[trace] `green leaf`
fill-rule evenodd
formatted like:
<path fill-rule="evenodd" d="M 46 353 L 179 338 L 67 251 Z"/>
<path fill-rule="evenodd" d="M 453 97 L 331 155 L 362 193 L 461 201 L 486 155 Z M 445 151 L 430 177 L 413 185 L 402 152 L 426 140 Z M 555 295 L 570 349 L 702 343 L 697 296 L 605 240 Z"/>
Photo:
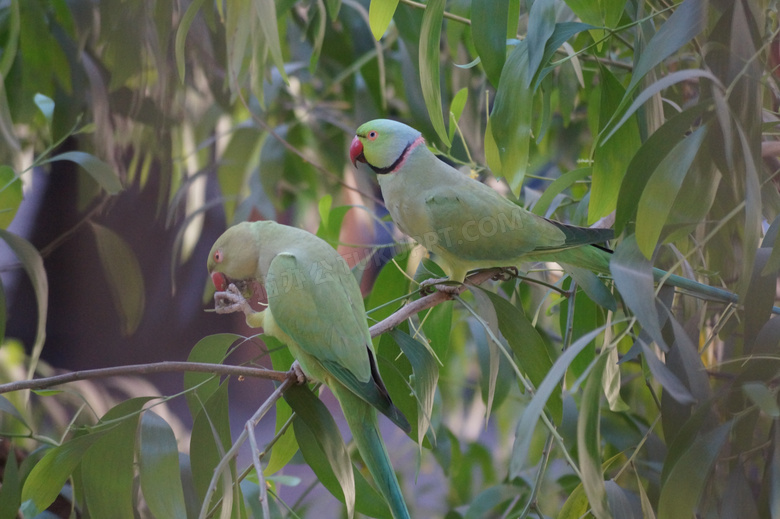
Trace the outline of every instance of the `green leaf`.
<path fill-rule="evenodd" d="M 535 394 L 524 411 L 517 426 L 510 465 L 510 477 L 514 478 L 520 475 L 524 468 L 535 427 L 543 412 L 548 400 L 553 393 L 560 390 L 559 382 L 565 374 L 574 358 L 590 344 L 606 327 L 601 326 L 580 338 L 561 354 L 547 374 L 542 383 L 538 386 Z"/>
<path fill-rule="evenodd" d="M 15 444 L 6 440 L 8 447 L 8 455 L 3 468 L 3 481 L 0 487 L 0 517 L 7 518 L 16 518 L 21 504 L 21 493 L 22 487 L 16 457 Z"/>
<path fill-rule="evenodd" d="M 190 457 L 193 481 L 198 497 L 202 500 L 205 496 L 215 470 L 225 453 L 230 448 L 231 438 L 229 414 L 228 383 L 224 381 L 203 403 L 201 412 L 197 414 L 193 423 L 189 449 L 191 453 L 198 453 Z M 235 470 L 235 459 L 229 465 L 227 472 L 222 474 L 223 484 L 218 484 L 213 496 L 213 502 L 229 494 L 224 492 L 224 488 L 235 479 L 233 475 Z M 223 510 L 231 508 L 223 504 Z"/>
<path fill-rule="evenodd" d="M 533 91 L 524 86 L 529 73 L 528 64 L 528 48 L 525 40 L 515 46 L 509 56 L 503 69 L 490 118 L 490 128 L 500 160 L 500 169 L 494 173 L 506 178 L 514 195 L 519 196 L 528 163 L 533 109 Z M 486 137 L 486 155 L 488 145 Z"/>
<path fill-rule="evenodd" d="M 632 76 L 619 107 L 615 112 L 615 116 L 619 115 L 623 109 L 633 98 L 633 91 L 650 71 L 680 49 L 701 32 L 706 27 L 709 2 L 705 0 L 685 0 L 679 7 L 674 10 L 669 18 L 654 35 L 639 57 L 634 68 Z"/>
<path fill-rule="evenodd" d="M 439 372 L 438 363 L 427 347 L 404 332 L 396 328 L 389 332 L 412 366 L 413 374 L 412 386 L 418 405 L 418 420 L 417 429 L 419 442 L 422 446 L 422 439 L 431 424 L 431 419 Z"/>
<path fill-rule="evenodd" d="M 487 345 L 487 358 L 480 354 L 482 396 L 486 406 L 486 420 L 490 417 L 497 388 L 499 388 L 499 401 L 507 395 L 508 387 L 505 379 L 499 380 L 499 367 L 502 360 L 501 350 L 503 346 L 498 341 L 499 336 L 498 321 L 495 310 L 491 302 L 482 290 L 475 289 L 471 291 L 474 297 L 476 305 L 476 311 L 481 318 L 480 323 L 485 329 L 485 338 Z"/>
<path fill-rule="evenodd" d="M 549 351 L 537 329 L 531 323 L 523 311 L 499 295 L 492 292 L 484 291 L 491 301 L 495 309 L 500 331 L 514 353 L 520 367 L 534 386 L 538 388 L 553 365 L 553 360 L 550 356 Z M 546 405 L 555 422 L 559 423 L 562 415 L 562 405 L 561 394 L 559 390 L 551 393 Z"/>
<path fill-rule="evenodd" d="M 528 31 L 526 40 L 528 41 L 529 71 L 525 78 L 526 81 L 525 88 L 530 88 L 532 79 L 536 74 L 539 68 L 543 63 L 543 59 L 545 54 L 546 44 L 553 34 L 556 27 L 556 0 L 536 0 L 532 3 L 528 17 Z"/>
<path fill-rule="evenodd" d="M 709 432 L 698 437 L 686 451 L 682 453 L 679 459 L 667 459 L 666 463 L 675 463 L 661 489 L 658 505 L 658 517 L 690 517 L 694 515 L 697 509 L 697 505 L 708 479 L 710 471 L 717 457 L 727 438 L 733 423 L 729 421 Z"/>
<path fill-rule="evenodd" d="M 0 165 L 0 229 L 7 229 L 13 220 L 15 216 L 23 198 L 22 181 L 11 167 L 4 165 Z"/>
<path fill-rule="evenodd" d="M 234 131 L 220 158 L 217 171 L 217 177 L 224 202 L 225 217 L 228 224 L 235 221 L 235 209 L 245 187 L 247 179 L 256 169 L 264 134 L 255 127 L 242 127 Z"/>
<path fill-rule="evenodd" d="M 702 144 L 707 129 L 705 125 L 678 143 L 660 163 L 649 179 L 640 199 L 637 212 L 636 234 L 639 249 L 647 259 L 652 256 L 670 212 L 676 195 Z"/>
<path fill-rule="evenodd" d="M 20 261 L 31 281 L 35 295 L 38 311 L 38 317 L 35 341 L 32 348 L 31 358 L 27 376 L 31 379 L 36 370 L 38 362 L 46 337 L 46 326 L 48 310 L 48 297 L 49 293 L 47 277 L 42 258 L 36 248 L 24 239 L 3 229 L 0 229 L 0 239 L 4 240 Z"/>
<path fill-rule="evenodd" d="M 433 126 L 441 140 L 449 147 L 450 141 L 444 121 L 442 106 L 440 78 L 440 43 L 445 0 L 429 0 L 424 10 L 420 35 L 419 58 L 420 81 L 424 100 Z"/>
<path fill-rule="evenodd" d="M 95 517 L 106 517 L 134 519 L 133 497 L 134 455 L 135 436 L 138 422 L 138 414 L 122 421 L 117 425 L 109 429 L 86 450 L 81 462 L 81 474 L 84 496 L 91 515 Z"/>
<path fill-rule="evenodd" d="M 268 462 L 264 470 L 265 476 L 270 476 L 284 467 L 298 451 L 299 447 L 292 427 L 288 427 L 285 433 L 273 444 Z M 273 369 L 280 371 L 288 371 L 295 360 L 290 351 L 282 342 L 270 336 L 264 335 L 263 340 L 267 349 L 270 353 Z M 292 407 L 283 399 L 279 399 L 275 407 L 275 434 L 279 433 L 281 429 L 293 414 Z"/>
<path fill-rule="evenodd" d="M 777 395 L 770 390 L 764 382 L 748 382 L 742 385 L 743 391 L 753 403 L 759 407 L 763 413 L 773 418 L 780 418 L 780 406 L 778 406 Z"/>
<path fill-rule="evenodd" d="M 547 187 L 542 195 L 533 206 L 532 212 L 540 216 L 547 217 L 551 216 L 550 206 L 555 198 L 566 189 L 570 187 L 577 182 L 586 179 L 591 173 L 591 168 L 581 168 L 569 171 L 565 173 L 556 179 Z"/>
<path fill-rule="evenodd" d="M 610 269 L 617 288 L 626 303 L 646 331 L 662 350 L 669 351 L 661 331 L 660 320 L 658 311 L 655 304 L 655 291 L 651 264 L 639 251 L 635 235 L 628 235 L 617 247 L 610 262 Z"/>
<path fill-rule="evenodd" d="M 459 90 L 453 98 L 450 106 L 448 134 L 449 142 L 452 143 L 457 127 L 468 98 L 468 88 L 464 87 Z"/>
<path fill-rule="evenodd" d="M 185 81 L 185 46 L 187 35 L 190 29 L 191 25 L 202 5 L 204 0 L 194 0 L 188 7 L 181 19 L 176 33 L 175 42 L 175 57 L 180 81 L 183 85 Z"/>
<path fill-rule="evenodd" d="M 610 140 L 597 146 L 594 152 L 592 172 L 592 184 L 588 209 L 588 223 L 592 224 L 614 210 L 616 206 L 621 183 L 626 174 L 629 163 L 640 145 L 639 131 L 635 118 L 627 124 L 623 124 Z M 601 129 L 608 123 L 617 107 L 618 101 L 624 94 L 624 89 L 616 77 L 605 67 L 601 67 L 602 78 L 601 97 L 599 108 L 599 121 Z"/>
<path fill-rule="evenodd" d="M 156 517 L 164 517 L 174 519 L 186 519 L 187 516 L 180 474 L 178 446 L 173 432 L 169 424 L 158 415 L 148 410 L 142 415 L 139 433 L 139 474 L 141 489 L 146 503 L 151 513 Z"/>
<path fill-rule="evenodd" d="M 22 502 L 32 500 L 38 510 L 46 510 L 54 501 L 88 449 L 103 435 L 104 430 L 90 434 L 80 436 L 68 441 L 57 447 L 49 449 L 43 457 L 32 469 L 24 484 L 22 492 Z"/>
<path fill-rule="evenodd" d="M 474 46 L 480 59 L 489 80 L 495 87 L 499 87 L 506 57 L 506 39 L 509 5 L 509 0 L 471 0 L 471 29 Z"/>
<path fill-rule="evenodd" d="M 583 392 L 577 428 L 578 461 L 585 493 L 588 497 L 592 513 L 598 518 L 611 518 L 607 502 L 606 490 L 602 471 L 601 452 L 600 417 L 600 399 L 602 392 L 602 381 L 605 365 L 610 357 L 602 353 L 594 363 Z"/>
<path fill-rule="evenodd" d="M 692 125 L 698 120 L 710 105 L 706 103 L 700 103 L 672 117 L 649 137 L 636 152 L 631 160 L 621 185 L 616 209 L 615 226 L 615 234 L 620 234 L 628 223 L 635 219 L 638 204 L 647 183 L 658 165 L 689 131 Z"/>
<path fill-rule="evenodd" d="M 123 189 L 117 173 L 110 165 L 91 154 L 79 151 L 72 151 L 60 154 L 40 162 L 40 165 L 62 160 L 66 160 L 77 164 L 86 170 L 90 175 L 108 194 L 113 195 L 118 193 Z"/>
<path fill-rule="evenodd" d="M 334 419 L 324 405 L 306 386 L 293 386 L 284 393 L 284 398 L 297 414 L 293 424 L 301 452 L 320 480 L 334 495 L 346 504 L 348 516 L 353 517 L 355 504 L 355 481 L 349 455 Z M 337 490 L 324 482 L 330 477 L 320 477 L 321 473 L 328 473 L 327 467 L 331 470 L 337 484 Z M 311 447 L 316 447 L 324 454 L 326 469 L 316 451 L 312 451 Z"/>
<path fill-rule="evenodd" d="M 371 0 L 369 8 L 369 24 L 374 38 L 379 41 L 387 29 L 392 19 L 398 4 L 400 0 Z"/>
<path fill-rule="evenodd" d="M 203 405 L 219 387 L 219 377 L 208 373 L 186 372 L 183 377 L 187 403 L 192 417 L 195 418 L 201 410 Z M 200 340 L 192 349 L 188 357 L 188 362 L 216 363 L 222 363 L 227 355 L 228 350 L 234 343 L 242 338 L 240 335 L 225 333 L 207 336 Z"/>
<path fill-rule="evenodd" d="M 55 105 L 53 100 L 47 96 L 37 93 L 34 97 L 34 101 L 36 105 L 44 116 L 50 125 L 52 120 Z"/>
<path fill-rule="evenodd" d="M 254 10 L 258 20 L 263 38 L 273 61 L 284 81 L 288 84 L 289 80 L 285 68 L 285 61 L 282 52 L 277 19 L 276 5 L 274 0 L 253 0 Z"/>
<path fill-rule="evenodd" d="M 0 394 L 0 412 L 7 414 L 11 416 L 17 420 L 28 429 L 30 428 L 23 416 L 19 412 L 13 404 L 4 396 Z"/>
<path fill-rule="evenodd" d="M 126 336 L 132 335 L 140 323 L 143 316 L 145 303 L 145 293 L 144 282 L 140 267 L 132 248 L 117 234 L 108 228 L 96 223 L 90 223 L 97 243 L 98 254 L 106 275 L 113 302 L 122 322 L 122 333 Z"/>

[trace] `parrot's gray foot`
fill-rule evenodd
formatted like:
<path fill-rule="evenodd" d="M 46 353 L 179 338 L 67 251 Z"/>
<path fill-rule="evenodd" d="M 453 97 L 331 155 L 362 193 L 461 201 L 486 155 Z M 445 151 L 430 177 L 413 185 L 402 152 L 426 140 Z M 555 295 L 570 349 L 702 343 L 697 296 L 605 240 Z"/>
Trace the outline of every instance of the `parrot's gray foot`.
<path fill-rule="evenodd" d="M 298 361 L 296 359 L 291 366 L 289 373 L 290 377 L 295 379 L 299 385 L 305 384 L 307 379 Z"/>
<path fill-rule="evenodd" d="M 494 275 L 492 279 L 498 281 L 507 281 L 511 279 L 515 278 L 519 276 L 519 271 L 516 267 L 513 266 L 509 267 L 503 267 L 499 272 Z"/>
<path fill-rule="evenodd" d="M 425 280 L 420 283 L 420 293 L 423 295 L 427 295 L 437 291 L 452 294 L 458 294 L 461 290 L 461 283 L 453 283 L 450 279 L 445 277 L 446 278 L 429 279 Z"/>
<path fill-rule="evenodd" d="M 254 311 L 235 284 L 231 282 L 226 291 L 216 292 L 214 296 L 215 300 L 215 309 L 216 313 L 224 314 L 242 311 L 246 316 L 254 312 Z"/>

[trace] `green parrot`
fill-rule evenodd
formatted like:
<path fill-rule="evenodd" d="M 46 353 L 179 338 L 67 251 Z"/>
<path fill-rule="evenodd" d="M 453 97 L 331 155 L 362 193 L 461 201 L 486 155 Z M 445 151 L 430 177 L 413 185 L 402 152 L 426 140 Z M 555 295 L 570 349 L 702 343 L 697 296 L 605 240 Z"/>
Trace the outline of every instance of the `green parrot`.
<path fill-rule="evenodd" d="M 488 186 L 460 172 L 439 159 L 428 149 L 420 132 L 400 122 L 378 119 L 359 126 L 350 147 L 350 159 L 356 167 L 358 161 L 366 163 L 377 175 L 387 209 L 400 230 L 438 256 L 439 264 L 451 280 L 462 282 L 469 270 L 496 267 L 515 267 L 522 262 L 554 261 L 561 264 L 574 275 L 581 268 L 608 275 L 611 251 L 599 245 L 614 237 L 611 229 L 585 228 L 563 224 L 536 215 L 507 199 Z M 733 293 L 654 269 L 654 276 L 657 281 L 666 275 L 665 283 L 708 298 L 736 303 L 738 297 Z"/>
<path fill-rule="evenodd" d="M 264 327 L 264 332 L 286 343 L 306 375 L 327 385 L 338 399 L 358 449 L 377 486 L 389 505 L 395 519 L 409 518 L 409 514 L 378 427 L 377 409 L 407 433 L 411 430 L 408 421 L 392 402 L 378 370 L 375 354 L 366 320 L 364 304 L 358 284 L 344 259 L 327 243 L 309 232 L 270 221 L 243 222 L 230 228 L 215 242 L 209 256 L 207 267 L 216 290 L 215 299 L 218 313 L 244 311 L 249 327 Z M 251 308 L 238 287 L 248 291 L 256 281 L 264 285 L 268 298 L 267 308 L 258 312 Z"/>

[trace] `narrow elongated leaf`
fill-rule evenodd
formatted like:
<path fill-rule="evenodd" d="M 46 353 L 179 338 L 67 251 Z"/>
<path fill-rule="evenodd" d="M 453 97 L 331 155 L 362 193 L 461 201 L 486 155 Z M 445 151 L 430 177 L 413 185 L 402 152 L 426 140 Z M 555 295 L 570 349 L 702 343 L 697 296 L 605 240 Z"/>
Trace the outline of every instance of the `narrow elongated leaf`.
<path fill-rule="evenodd" d="M 641 145 L 637 123 L 635 118 L 620 128 L 609 141 L 597 146 L 594 152 L 594 161 L 592 169 L 592 184 L 588 209 L 588 223 L 592 224 L 615 209 L 620 186 L 629 164 L 635 152 Z M 623 87 L 617 78 L 605 67 L 601 67 L 602 83 L 599 110 L 599 128 L 604 128 L 613 115 L 619 100 L 625 92 Z"/>
<path fill-rule="evenodd" d="M 179 455 L 176 439 L 170 425 L 163 419 L 152 411 L 147 410 L 142 416 L 139 433 L 139 475 L 141 488 L 144 498 L 150 510 L 155 517 L 164 517 L 174 519 L 186 519 L 187 515 L 182 484 L 180 476 Z"/>
<path fill-rule="evenodd" d="M 424 345 L 399 329 L 396 328 L 389 332 L 411 364 L 413 372 L 412 386 L 418 405 L 418 421 L 417 428 L 420 446 L 426 432 L 431 425 L 431 419 L 437 383 L 439 375 L 439 366 L 434 357 Z"/>
<path fill-rule="evenodd" d="M 272 445 L 270 457 L 264 471 L 266 476 L 272 475 L 284 467 L 293 457 L 299 448 L 293 428 L 289 427 L 283 435 Z M 263 339 L 267 348 L 270 353 L 273 369 L 280 371 L 288 371 L 294 361 L 291 351 L 275 338 L 264 335 Z M 275 433 L 279 433 L 281 429 L 293 414 L 292 407 L 283 399 L 279 399 L 275 407 Z"/>
<path fill-rule="evenodd" d="M 641 347 L 644 354 L 644 359 L 653 376 L 661 385 L 666 393 L 680 404 L 685 405 L 694 404 L 696 400 L 688 389 L 683 383 L 656 355 L 655 351 L 640 338 L 637 339 Z"/>
<path fill-rule="evenodd" d="M 647 259 L 652 256 L 670 212 L 676 195 L 702 144 L 707 129 L 704 125 L 688 137 L 681 141 L 671 151 L 659 164 L 657 168 L 649 179 L 640 199 L 637 211 L 636 238 L 639 249 Z"/>
<path fill-rule="evenodd" d="M 50 449 L 34 467 L 25 481 L 22 493 L 22 501 L 32 500 L 38 510 L 45 510 L 52 504 L 71 475 L 87 450 L 102 436 L 103 432 L 97 432 L 72 439 L 55 448 Z"/>
<path fill-rule="evenodd" d="M 369 7 L 369 22 L 370 28 L 375 39 L 379 41 L 387 29 L 392 19 L 398 4 L 399 0 L 371 0 Z"/>
<path fill-rule="evenodd" d="M 14 444 L 9 442 L 9 450 L 8 456 L 3 468 L 3 482 L 0 488 L 0 517 L 7 518 L 16 518 L 21 504 L 21 485 Z"/>
<path fill-rule="evenodd" d="M 521 310 L 499 295 L 488 291 L 484 291 L 494 306 L 498 320 L 500 332 L 506 340 L 518 361 L 518 364 L 534 386 L 538 388 L 553 365 L 553 360 L 541 336 Z M 560 391 L 553 391 L 547 401 L 546 406 L 556 422 L 560 422 L 562 414 L 562 403 Z"/>
<path fill-rule="evenodd" d="M 509 6 L 509 0 L 471 0 L 471 27 L 474 46 L 485 70 L 487 77 L 494 87 L 498 87 L 506 58 L 506 29 L 508 21 L 507 17 Z"/>
<path fill-rule="evenodd" d="M 610 262 L 610 270 L 616 285 L 625 302 L 650 336 L 665 352 L 668 348 L 662 335 L 659 314 L 655 304 L 655 293 L 651 263 L 639 251 L 634 234 L 630 235 L 619 244 Z"/>
<path fill-rule="evenodd" d="M 519 476 L 524 467 L 534 430 L 548 400 L 554 391 L 559 390 L 559 382 L 576 356 L 593 340 L 604 330 L 604 325 L 583 336 L 572 344 L 555 362 L 542 383 L 537 388 L 536 393 L 524 411 L 517 426 L 510 467 L 510 478 Z"/>
<path fill-rule="evenodd" d="M 86 170 L 90 175 L 107 193 L 112 195 L 116 194 L 122 190 L 122 186 L 117 173 L 110 165 L 93 155 L 79 151 L 70 151 L 54 156 L 42 162 L 40 165 L 62 160 L 66 160 L 77 164 Z"/>
<path fill-rule="evenodd" d="M 84 496 L 91 515 L 95 517 L 107 517 L 133 519 L 133 481 L 134 469 L 133 465 L 135 438 L 138 421 L 138 416 L 124 420 L 101 436 L 84 454 L 81 465 L 81 476 L 84 487 Z"/>
<path fill-rule="evenodd" d="M 769 502 L 769 506 L 772 519 L 780 519 L 780 420 L 774 420 L 772 443 L 772 459 L 769 464 L 770 468 L 769 486 L 770 490 Z"/>
<path fill-rule="evenodd" d="M 528 18 L 528 32 L 527 36 L 529 61 L 529 72 L 525 78 L 526 81 L 525 88 L 530 88 L 532 79 L 536 74 L 539 68 L 543 63 L 543 58 L 545 54 L 546 45 L 555 30 L 556 6 L 555 0 L 535 0 L 531 6 Z"/>
<path fill-rule="evenodd" d="M 498 382 L 499 363 L 503 360 L 501 352 L 502 345 L 496 342 L 499 337 L 498 321 L 495 310 L 491 302 L 482 290 L 476 289 L 472 291 L 476 304 L 477 310 L 482 319 L 481 324 L 486 327 L 485 336 L 488 347 L 488 354 L 487 362 L 480 362 L 483 370 L 481 380 L 483 398 L 486 404 L 486 421 L 491 412 Z M 485 373 L 485 364 L 487 364 L 487 373 Z M 506 394 L 506 388 L 501 393 Z"/>
<path fill-rule="evenodd" d="M 440 77 L 440 42 L 445 0 L 429 0 L 424 10 L 421 29 L 419 52 L 419 61 L 421 88 L 431 122 L 439 137 L 448 148 L 450 145 L 450 140 L 445 126 L 442 108 Z"/>
<path fill-rule="evenodd" d="M 451 144 L 457 128 L 457 124 L 465 107 L 468 97 L 468 88 L 464 87 L 459 90 L 453 98 L 450 107 L 448 135 Z"/>
<path fill-rule="evenodd" d="M 644 49 L 636 64 L 629 84 L 618 108 L 615 112 L 615 118 L 621 114 L 624 107 L 630 103 L 633 97 L 633 91 L 641 82 L 645 75 L 671 55 L 679 50 L 702 31 L 706 26 L 709 1 L 705 0 L 684 0 L 655 34 Z"/>
<path fill-rule="evenodd" d="M 637 151 L 632 158 L 622 182 L 617 203 L 615 221 L 615 228 L 616 234 L 620 234 L 626 225 L 635 218 L 638 204 L 647 183 L 661 161 L 688 132 L 693 124 L 700 118 L 710 104 L 700 103 L 687 109 L 671 118 L 648 138 Z"/>
<path fill-rule="evenodd" d="M 712 466 L 729 433 L 732 423 L 728 422 L 697 438 L 690 447 L 678 459 L 674 460 L 674 466 L 670 472 L 661 489 L 658 506 L 658 517 L 689 517 L 694 515 L 699 500 L 708 478 Z"/>
<path fill-rule="evenodd" d="M 324 454 L 326 463 L 338 483 L 339 492 L 334 492 L 329 488 L 335 496 L 343 500 L 347 508 L 348 517 L 352 517 L 354 513 L 355 501 L 355 482 L 350 457 L 336 424 L 326 407 L 307 387 L 299 386 L 293 386 L 285 392 L 284 397 L 296 414 L 294 426 L 302 454 L 312 468 L 316 473 L 328 471 L 319 462 L 319 457 L 311 457 L 310 448 L 316 446 Z M 304 431 L 302 427 L 309 431 Z"/>
<path fill-rule="evenodd" d="M 26 240 L 4 229 L 0 229 L 0 237 L 11 249 L 20 261 L 30 279 L 35 295 L 38 311 L 38 316 L 35 341 L 32 348 L 30 365 L 28 371 L 28 378 L 31 378 L 37 368 L 37 364 L 46 338 L 46 326 L 48 310 L 48 282 L 42 258 L 36 248 Z"/>
<path fill-rule="evenodd" d="M 219 377 L 208 373 L 186 372 L 184 376 L 184 388 L 187 392 L 186 397 L 191 416 L 195 418 L 201 410 L 202 406 L 219 387 Z M 200 340 L 192 349 L 188 357 L 188 362 L 222 363 L 231 345 L 242 337 L 238 335 L 225 333 L 207 336 Z"/>
<path fill-rule="evenodd" d="M 4 396 L 0 394 L 0 411 L 9 415 L 13 417 L 17 420 L 28 429 L 30 428 L 23 416 L 19 412 L 13 404 Z"/>
<path fill-rule="evenodd" d="M 607 503 L 605 486 L 601 466 L 600 409 L 600 399 L 602 392 L 602 378 L 605 364 L 609 357 L 602 353 L 596 360 L 589 376 L 583 392 L 577 428 L 579 463 L 583 486 L 591 507 L 592 512 L 598 519 L 611 517 Z"/>
<path fill-rule="evenodd" d="M 524 86 L 529 73 L 528 64 L 528 48 L 525 40 L 516 45 L 510 54 L 502 73 L 490 119 L 490 128 L 500 160 L 500 170 L 493 173 L 505 177 L 514 195 L 519 196 L 528 163 L 532 116 L 533 92 Z M 486 155 L 487 153 L 487 137 L 486 139 Z"/>
<path fill-rule="evenodd" d="M 190 452 L 198 455 L 190 457 L 193 482 L 198 498 L 203 501 L 215 470 L 226 451 L 230 448 L 231 438 L 229 416 L 228 383 L 224 382 L 203 402 L 202 409 L 194 419 L 190 441 Z M 222 491 L 226 485 L 218 484 L 213 497 L 214 501 L 224 496 L 227 501 L 233 498 L 230 492 Z M 226 472 L 222 474 L 222 478 L 230 482 L 234 480 L 232 473 L 236 470 L 234 460 Z M 232 508 L 227 503 L 223 503 L 223 510 Z"/>
<path fill-rule="evenodd" d="M 188 7 L 181 19 L 178 27 L 176 31 L 175 44 L 175 58 L 180 81 L 184 85 L 185 77 L 185 55 L 184 55 L 186 39 L 192 23 L 201 7 L 204 0 L 194 0 Z"/>
<path fill-rule="evenodd" d="M 107 278 L 113 302 L 122 322 L 122 331 L 124 335 L 128 336 L 134 333 L 141 321 L 143 315 L 145 303 L 145 293 L 143 277 L 141 271 L 140 266 L 132 249 L 118 234 L 104 226 L 94 223 L 90 224 L 95 235 L 99 257 Z"/>
<path fill-rule="evenodd" d="M 0 229 L 7 229 L 14 218 L 23 198 L 22 189 L 22 182 L 11 167 L 4 165 L 0 165 Z"/>
<path fill-rule="evenodd" d="M 281 47 L 277 22 L 276 3 L 272 0 L 253 0 L 254 11 L 258 18 L 259 23 L 264 39 L 266 45 L 270 53 L 271 58 L 285 82 L 289 82 L 285 67 L 285 63 Z"/>
<path fill-rule="evenodd" d="M 533 206 L 532 212 L 540 216 L 546 217 L 550 217 L 554 211 L 555 207 L 551 205 L 555 198 L 566 189 L 572 186 L 573 184 L 586 178 L 591 174 L 591 168 L 579 168 L 565 173 L 552 182 Z"/>

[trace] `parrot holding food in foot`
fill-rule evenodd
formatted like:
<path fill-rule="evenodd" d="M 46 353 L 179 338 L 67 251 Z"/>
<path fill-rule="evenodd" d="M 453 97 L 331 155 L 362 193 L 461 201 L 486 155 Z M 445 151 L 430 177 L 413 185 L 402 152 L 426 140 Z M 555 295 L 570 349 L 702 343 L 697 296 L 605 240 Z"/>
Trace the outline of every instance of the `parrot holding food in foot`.
<path fill-rule="evenodd" d="M 329 387 L 339 402 L 358 449 L 376 485 L 388 503 L 395 519 L 406 519 L 410 517 L 378 426 L 376 410 L 380 411 L 407 433 L 411 425 L 391 400 L 379 373 L 359 287 L 346 262 L 328 243 L 306 231 L 268 221 L 241 223 L 230 228 L 215 242 L 209 256 L 207 268 L 217 292 L 215 299 L 218 313 L 244 311 L 248 326 L 264 328 L 265 333 L 286 343 L 305 374 Z M 252 283 L 264 284 L 268 299 L 267 307 L 259 312 L 252 309 L 244 297 Z"/>
<path fill-rule="evenodd" d="M 584 268 L 597 273 L 608 274 L 611 251 L 599 245 L 614 237 L 611 229 L 585 228 L 559 223 L 534 214 L 502 196 L 488 186 L 462 173 L 439 159 L 428 149 L 420 132 L 402 123 L 379 118 L 360 125 L 348 151 L 355 167 L 358 161 L 365 163 L 376 173 L 387 209 L 400 230 L 438 256 L 439 264 L 452 281 L 463 282 L 469 270 L 496 267 L 515 267 L 522 262 L 556 262 L 565 267 Z M 731 303 L 738 302 L 735 294 L 654 268 L 653 273 L 655 279 L 705 298 Z"/>

